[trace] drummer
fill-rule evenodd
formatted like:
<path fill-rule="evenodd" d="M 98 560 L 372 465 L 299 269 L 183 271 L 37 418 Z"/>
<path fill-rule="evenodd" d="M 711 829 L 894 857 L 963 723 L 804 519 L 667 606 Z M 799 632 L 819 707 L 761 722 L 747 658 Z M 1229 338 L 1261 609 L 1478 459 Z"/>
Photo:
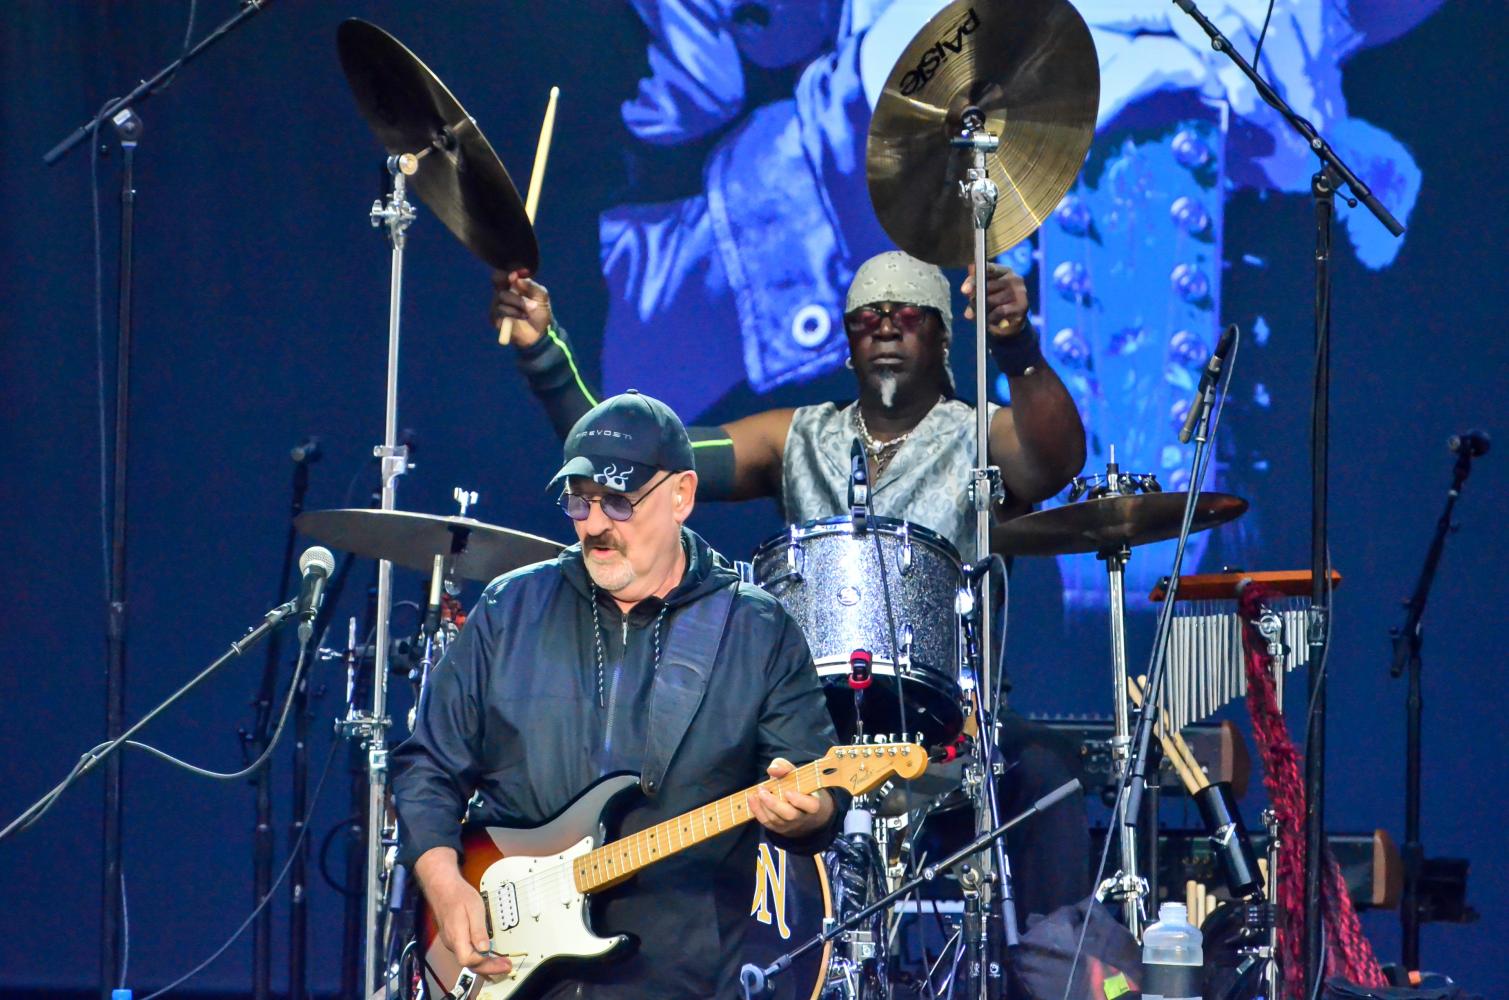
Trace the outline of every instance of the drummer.
<path fill-rule="evenodd" d="M 844 325 L 859 398 L 852 402 L 767 410 L 715 427 L 690 427 L 701 498 L 714 501 L 776 497 L 788 521 L 798 523 L 847 513 L 851 445 L 859 437 L 869 455 L 873 514 L 909 521 L 947 538 L 967 562 L 978 559 L 973 508 L 968 499 L 969 472 L 975 466 L 975 409 L 957 397 L 949 362 L 953 315 L 949 284 L 939 268 L 893 250 L 870 258 L 857 270 L 846 297 Z M 990 407 L 988 455 L 1004 480 L 1006 515 L 1019 514 L 1061 490 L 1084 465 L 1085 437 L 1079 413 L 1062 381 L 1044 359 L 1028 310 L 1025 281 L 1008 267 L 990 264 L 985 278 L 991 355 L 1009 383 L 1011 405 Z M 523 272 L 494 274 L 493 323 L 512 317 L 519 366 L 560 436 L 598 399 L 582 378 L 569 339 L 554 317 L 547 289 Z M 1018 909 L 1023 915 L 1078 901 L 1086 892 L 1088 835 L 1084 809 L 1062 808 L 1038 816 L 1012 844 Z M 1068 779 L 1068 764 L 1040 745 L 1022 718 L 1003 712 L 1002 750 L 1012 763 L 1002 787 L 1002 809 L 1007 815 Z M 965 296 L 973 295 L 973 266 L 959 288 Z"/>

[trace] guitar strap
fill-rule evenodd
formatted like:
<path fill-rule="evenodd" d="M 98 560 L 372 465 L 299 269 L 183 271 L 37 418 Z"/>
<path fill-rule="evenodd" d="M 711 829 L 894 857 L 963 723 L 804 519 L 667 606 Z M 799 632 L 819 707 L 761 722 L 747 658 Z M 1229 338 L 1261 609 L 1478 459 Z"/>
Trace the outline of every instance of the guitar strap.
<path fill-rule="evenodd" d="M 670 762 L 683 739 L 705 695 L 710 675 L 732 608 L 739 584 L 735 581 L 684 608 L 672 619 L 651 691 L 644 761 L 641 774 L 641 788 L 650 798 L 657 795 Z"/>

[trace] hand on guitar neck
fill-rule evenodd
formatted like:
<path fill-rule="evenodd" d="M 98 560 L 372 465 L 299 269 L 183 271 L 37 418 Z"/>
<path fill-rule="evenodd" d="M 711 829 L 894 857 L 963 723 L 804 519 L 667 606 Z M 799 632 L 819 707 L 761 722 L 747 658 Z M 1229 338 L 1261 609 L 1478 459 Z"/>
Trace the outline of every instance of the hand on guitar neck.
<path fill-rule="evenodd" d="M 818 830 L 830 821 L 835 807 L 833 798 L 822 788 L 810 794 L 759 785 L 749 791 L 748 800 L 751 814 L 756 821 L 769 830 L 783 837 L 799 839 Z M 784 758 L 777 758 L 766 768 L 770 778 L 779 779 L 794 771 L 796 766 Z"/>
<path fill-rule="evenodd" d="M 486 923 L 485 906 L 477 889 L 461 875 L 456 850 L 443 846 L 430 849 L 417 859 L 414 870 L 423 891 L 428 909 L 437 925 L 440 940 L 451 953 L 459 958 L 462 965 L 482 975 L 494 976 L 508 973 L 512 966 L 507 956 L 487 957 L 493 955 Z"/>

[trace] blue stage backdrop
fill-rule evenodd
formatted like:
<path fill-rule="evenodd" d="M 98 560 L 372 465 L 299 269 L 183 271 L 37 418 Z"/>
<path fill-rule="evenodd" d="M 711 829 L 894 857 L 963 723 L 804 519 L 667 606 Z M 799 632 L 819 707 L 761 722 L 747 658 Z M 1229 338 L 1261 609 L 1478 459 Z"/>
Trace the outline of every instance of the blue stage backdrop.
<path fill-rule="evenodd" d="M 887 245 L 865 193 L 863 145 L 871 106 L 897 53 L 939 0 L 610 0 L 429 3 L 277 2 L 140 107 L 129 536 L 128 718 L 146 711 L 276 604 L 294 443 L 319 435 L 308 507 L 363 506 L 377 481 L 370 455 L 382 432 L 388 253 L 367 215 L 383 184 L 380 150 L 356 112 L 334 55 L 336 25 L 357 15 L 393 31 L 437 72 L 476 118 L 522 187 L 549 87 L 563 90 L 538 223 L 544 280 L 597 386 L 650 391 L 700 423 L 853 394 L 843 363 L 840 299 L 856 264 Z M 1417 570 L 1449 477 L 1446 436 L 1474 424 L 1505 432 L 1502 284 L 1504 79 L 1502 6 L 1465 0 L 1278 0 L 1259 66 L 1411 227 L 1395 242 L 1362 210 L 1342 210 L 1336 244 L 1331 551 L 1346 580 L 1337 597 L 1330 709 L 1330 827 L 1402 835 L 1404 682 L 1389 680 L 1387 634 Z M 1296 568 L 1307 565 L 1313 232 L 1307 153 L 1171 2 L 1080 2 L 1099 50 L 1103 85 L 1098 134 L 1080 181 L 1037 235 L 1003 256 L 1028 277 L 1049 355 L 1077 398 L 1091 436 L 1089 472 L 1109 458 L 1182 488 L 1179 408 L 1223 323 L 1245 330 L 1213 484 L 1253 500 L 1248 517 L 1197 540 L 1200 567 Z M 17 0 L 0 11 L 0 244 L 12 248 L 0 313 L 0 408 L 7 430 L 0 549 L 20 597 L 2 626 L 9 661 L 0 674 L 0 820 L 42 794 L 103 731 L 105 544 L 102 525 L 102 407 L 113 407 L 119 152 L 112 142 L 93 162 L 86 144 L 52 169 L 40 155 L 104 102 L 179 52 L 192 11 L 195 39 L 237 9 L 229 0 L 92 4 Z M 1496 996 L 1508 923 L 1503 754 L 1504 455 L 1494 451 L 1471 479 L 1426 620 L 1425 843 L 1431 856 L 1470 857 L 1477 925 L 1426 927 L 1425 962 Z M 477 490 L 479 518 L 565 540 L 572 535 L 544 490 L 559 445 L 487 323 L 488 275 L 422 206 L 409 240 L 399 424 L 412 433 L 416 466 L 398 485 L 401 508 L 449 513 L 454 486 Z M 125 870 L 130 928 L 128 982 L 141 991 L 163 985 L 212 951 L 250 910 L 252 794 L 133 756 L 126 764 Z M 97 981 L 101 783 L 88 779 L 0 853 L 0 992 L 90 989 Z M 1110 682 L 1099 564 L 1078 558 L 1017 563 L 1009 649 L 1019 711 L 1108 714 Z M 256 654 L 226 670 L 147 733 L 164 750 L 225 771 L 237 766 L 263 659 Z M 700 507 L 693 526 L 738 558 L 782 527 L 773 503 Z M 311 844 L 339 881 L 352 778 L 339 748 L 313 817 Z M 336 887 L 312 875 L 311 986 L 336 989 L 342 900 Z M 331 750 L 345 676 L 328 661 L 315 665 L 314 780 Z M 1145 656 L 1152 623 L 1141 595 L 1168 564 L 1167 546 L 1133 557 L 1132 656 Z M 1269 5 L 1262 0 L 1212 0 L 1202 6 L 1250 54 Z M 195 980 L 198 990 L 245 994 L 250 982 L 249 937 Z M 278 863 L 288 849 L 288 747 L 276 759 Z M 1364 918 L 1381 958 L 1398 957 L 1397 914 Z M 276 902 L 274 984 L 283 984 L 286 901 Z M 338 618 L 360 613 L 370 569 L 361 566 Z M 952 352 L 960 385 L 973 385 L 972 350 Z M 400 597 L 419 597 L 419 579 L 400 574 Z"/>

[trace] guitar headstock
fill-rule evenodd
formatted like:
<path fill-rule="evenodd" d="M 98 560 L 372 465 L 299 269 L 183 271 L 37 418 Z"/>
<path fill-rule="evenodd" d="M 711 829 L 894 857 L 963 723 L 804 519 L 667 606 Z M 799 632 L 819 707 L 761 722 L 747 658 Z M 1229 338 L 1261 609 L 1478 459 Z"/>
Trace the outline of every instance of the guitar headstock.
<path fill-rule="evenodd" d="M 921 775 L 927 768 L 927 755 L 921 746 L 909 743 L 878 743 L 832 747 L 816 765 L 817 773 L 822 787 L 841 787 L 858 796 L 874 790 L 893 776 L 908 780 Z"/>

